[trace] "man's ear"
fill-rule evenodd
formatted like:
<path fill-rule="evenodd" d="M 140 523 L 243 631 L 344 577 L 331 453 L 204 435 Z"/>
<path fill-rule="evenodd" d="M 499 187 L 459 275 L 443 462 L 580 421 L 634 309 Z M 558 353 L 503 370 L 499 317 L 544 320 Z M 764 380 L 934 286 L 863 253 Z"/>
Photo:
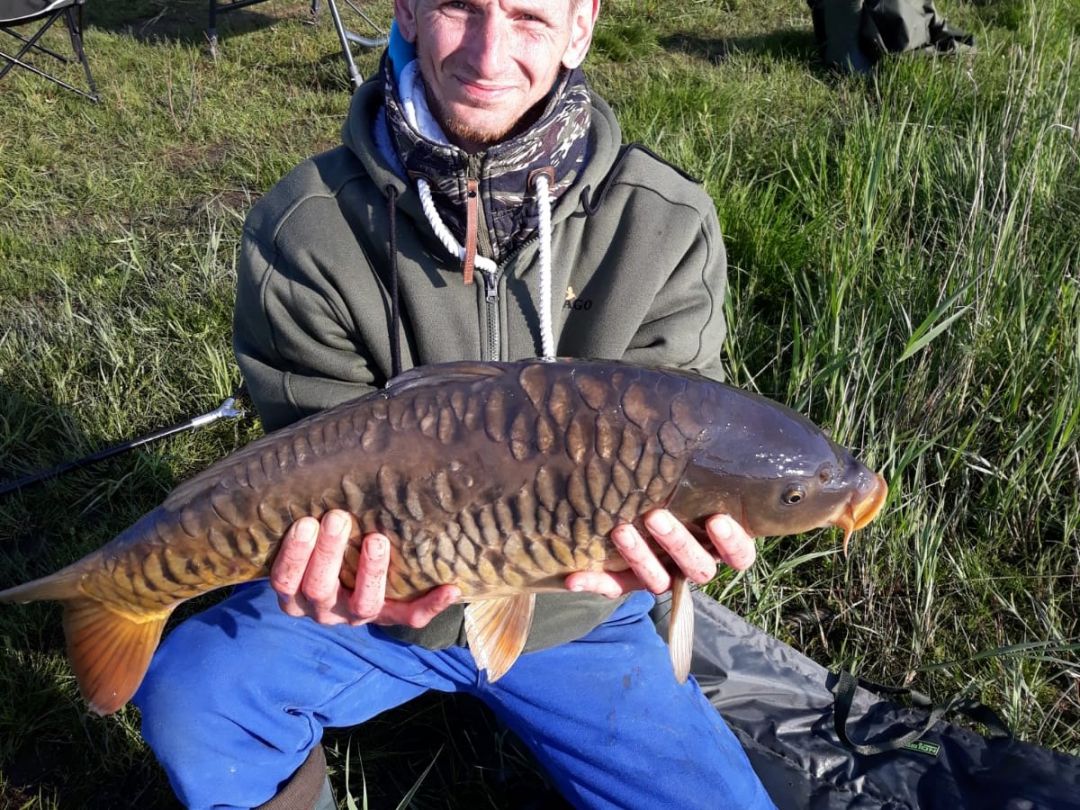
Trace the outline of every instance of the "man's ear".
<path fill-rule="evenodd" d="M 415 44 L 417 33 L 417 0 L 394 0 L 394 15 L 399 30 L 403 38 L 411 44 Z"/>
<path fill-rule="evenodd" d="M 561 61 L 563 66 L 568 69 L 579 67 L 584 60 L 591 44 L 592 36 L 600 5 L 600 0 L 570 0 L 571 6 L 571 37 Z"/>

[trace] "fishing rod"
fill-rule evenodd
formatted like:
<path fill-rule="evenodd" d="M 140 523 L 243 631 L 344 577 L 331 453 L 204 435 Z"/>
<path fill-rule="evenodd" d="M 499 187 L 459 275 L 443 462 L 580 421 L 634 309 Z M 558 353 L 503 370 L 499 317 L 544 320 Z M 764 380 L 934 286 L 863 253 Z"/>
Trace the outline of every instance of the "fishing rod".
<path fill-rule="evenodd" d="M 183 431 L 198 429 L 224 418 L 239 418 L 245 415 L 245 411 L 236 405 L 236 395 L 228 398 L 214 410 L 100 450 L 80 459 L 65 462 L 52 468 L 36 472 L 10 482 L 0 484 L 0 497 L 23 490 L 66 473 L 98 462 Z"/>

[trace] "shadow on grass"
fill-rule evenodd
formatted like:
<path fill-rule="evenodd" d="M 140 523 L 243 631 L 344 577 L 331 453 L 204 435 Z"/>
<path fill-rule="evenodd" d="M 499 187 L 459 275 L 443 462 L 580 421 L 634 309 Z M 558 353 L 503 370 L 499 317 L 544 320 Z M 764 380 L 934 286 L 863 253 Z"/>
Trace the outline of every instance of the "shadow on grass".
<path fill-rule="evenodd" d="M 163 775 L 138 740 L 130 713 L 117 718 L 91 718 L 79 697 L 65 657 L 60 607 L 49 602 L 26 605 L 0 605 L 0 789 L 0 807 L 117 808 L 140 806 L 169 810 L 176 806 Z M 164 464 L 156 464 L 149 475 L 146 454 L 134 453 L 0 497 L 0 589 L 51 573 L 97 547 L 127 524 L 131 515 L 153 505 L 173 480 Z M 85 454 L 86 448 L 105 444 L 82 434 L 68 411 L 28 392 L 0 386 L 0 481 L 9 481 Z"/>
<path fill-rule="evenodd" d="M 692 32 L 678 32 L 658 39 L 659 44 L 669 51 L 685 53 L 713 64 L 720 64 L 733 54 L 745 54 L 770 57 L 776 60 L 794 60 L 810 65 L 820 65 L 817 48 L 812 31 L 808 29 L 780 29 L 770 33 L 752 36 L 728 38 L 704 37 Z"/>
<path fill-rule="evenodd" d="M 127 35 L 141 42 L 169 41 L 185 44 L 205 45 L 208 41 L 209 13 L 209 0 L 136 0 L 132 3 L 121 0 L 92 0 L 86 4 L 86 25 Z M 226 46 L 229 38 L 264 29 L 284 19 L 297 19 L 310 20 L 310 5 L 282 0 L 269 0 L 250 6 L 222 13 L 222 7 L 227 5 L 228 0 L 220 0 L 216 25 L 222 48 Z M 324 7 L 319 19 L 328 14 Z"/>
<path fill-rule="evenodd" d="M 359 807 L 364 790 L 372 809 L 396 808 L 428 766 L 432 766 L 409 805 L 410 809 L 495 807 L 522 810 L 559 810 L 571 807 L 548 782 L 528 750 L 480 701 L 465 695 L 429 693 L 354 728 L 328 731 L 324 738 L 333 786 L 340 802 L 346 798 L 346 786 Z M 346 751 L 349 755 L 346 775 Z"/>

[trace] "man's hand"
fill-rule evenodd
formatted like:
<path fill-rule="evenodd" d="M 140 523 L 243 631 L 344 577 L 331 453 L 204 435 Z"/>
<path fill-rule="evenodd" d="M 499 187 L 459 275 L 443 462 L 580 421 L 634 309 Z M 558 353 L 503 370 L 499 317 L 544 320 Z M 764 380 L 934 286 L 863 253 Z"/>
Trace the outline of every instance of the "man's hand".
<path fill-rule="evenodd" d="M 675 567 L 694 583 L 703 584 L 714 578 L 718 559 L 736 570 L 744 570 L 753 564 L 756 554 L 754 540 L 729 516 L 720 514 L 710 517 L 706 523 L 706 530 L 714 548 L 706 549 L 668 510 L 657 509 L 645 514 L 644 523 L 656 544 L 666 551 Z M 613 598 L 633 590 L 646 589 L 656 594 L 671 590 L 672 576 L 636 529 L 631 524 L 622 524 L 612 530 L 611 539 L 630 566 L 627 571 L 614 573 L 604 572 L 577 572 L 568 576 L 565 583 L 569 590 L 594 592 Z"/>
<path fill-rule="evenodd" d="M 389 540 L 383 534 L 373 533 L 363 537 L 354 590 L 350 590 L 341 585 L 339 577 L 349 539 L 355 528 L 354 519 L 350 513 L 332 509 L 319 520 L 308 516 L 294 522 L 286 532 L 271 571 L 270 582 L 279 597 L 279 604 L 284 612 L 297 617 L 308 616 L 323 624 L 353 624 L 405 625 L 416 628 L 424 627 L 438 614 L 459 598 L 460 592 L 454 585 L 441 586 L 415 600 L 407 602 L 386 600 L 385 593 L 390 553 Z"/>

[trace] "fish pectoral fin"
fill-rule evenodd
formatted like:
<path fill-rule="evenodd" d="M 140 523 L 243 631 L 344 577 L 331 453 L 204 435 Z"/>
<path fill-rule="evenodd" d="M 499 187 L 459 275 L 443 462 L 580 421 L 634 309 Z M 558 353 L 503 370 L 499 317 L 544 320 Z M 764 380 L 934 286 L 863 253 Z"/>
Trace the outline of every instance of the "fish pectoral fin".
<path fill-rule="evenodd" d="M 479 668 L 486 671 L 489 682 L 495 682 L 510 669 L 523 650 L 531 627 L 535 604 L 535 593 L 524 593 L 509 597 L 503 597 L 474 602 L 466 606 L 464 613 L 466 636 L 472 654 Z"/>
<path fill-rule="evenodd" d="M 63 620 L 68 655 L 82 694 L 92 711 L 100 715 L 112 714 L 128 702 L 140 685 L 156 648 L 171 610 L 142 617 L 126 615 L 112 609 L 95 599 L 80 597 L 65 601 Z"/>
<path fill-rule="evenodd" d="M 694 608 L 689 581 L 684 577 L 676 575 L 673 579 L 672 605 L 668 631 L 669 650 L 675 675 L 679 683 L 684 683 L 689 676 L 693 648 L 694 626 Z"/>

